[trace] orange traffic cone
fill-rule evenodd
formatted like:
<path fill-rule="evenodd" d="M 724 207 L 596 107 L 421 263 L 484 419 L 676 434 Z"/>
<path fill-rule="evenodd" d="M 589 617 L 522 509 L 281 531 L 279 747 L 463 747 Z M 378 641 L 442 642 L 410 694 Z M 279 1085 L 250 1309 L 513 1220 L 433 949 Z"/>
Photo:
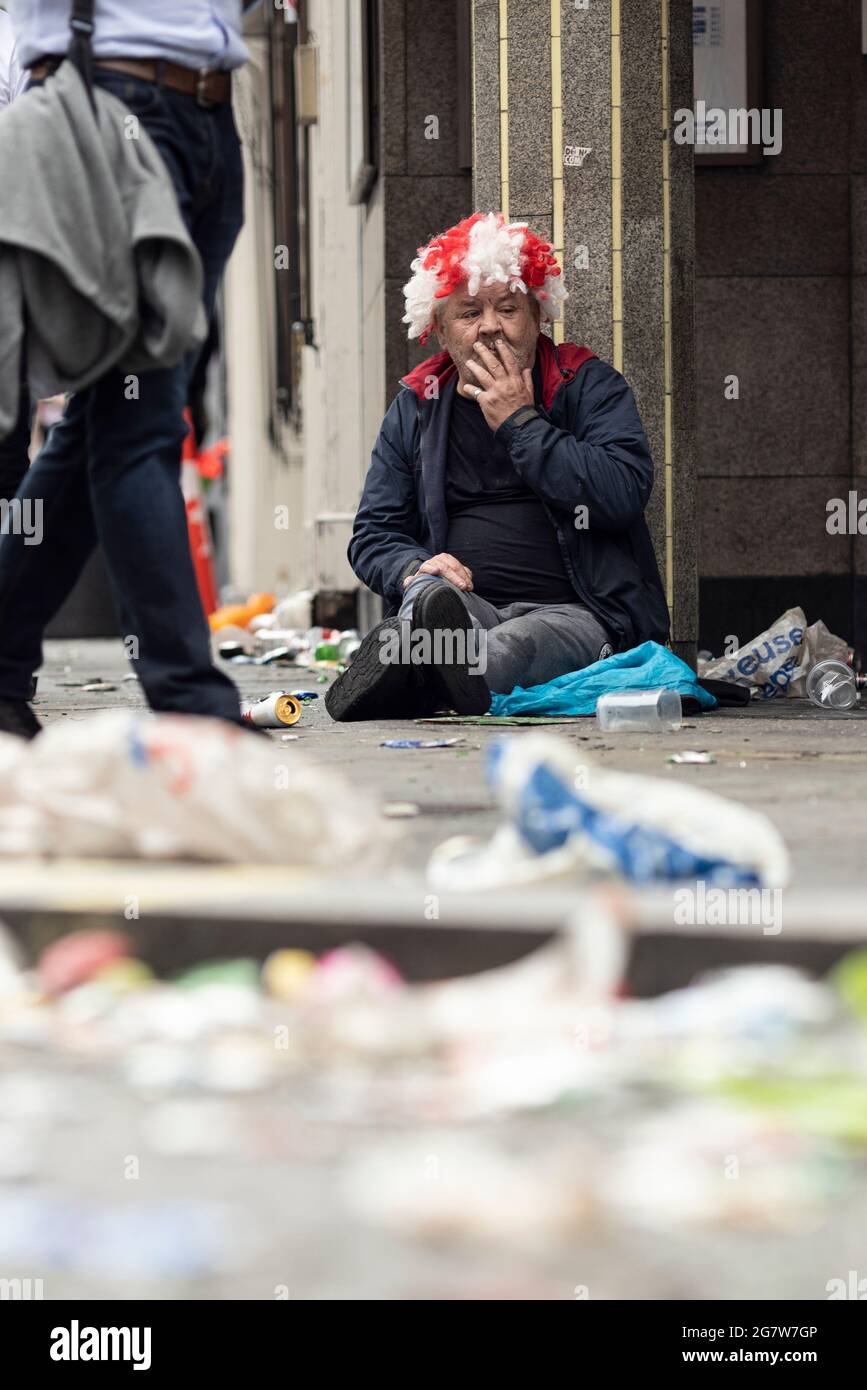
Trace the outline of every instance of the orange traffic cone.
<path fill-rule="evenodd" d="M 191 550 L 201 600 L 206 614 L 212 614 L 219 605 L 213 559 L 213 548 L 208 520 L 201 485 L 198 464 L 198 453 L 189 413 L 185 411 L 188 431 L 184 441 L 182 455 L 181 485 L 185 503 Z"/>

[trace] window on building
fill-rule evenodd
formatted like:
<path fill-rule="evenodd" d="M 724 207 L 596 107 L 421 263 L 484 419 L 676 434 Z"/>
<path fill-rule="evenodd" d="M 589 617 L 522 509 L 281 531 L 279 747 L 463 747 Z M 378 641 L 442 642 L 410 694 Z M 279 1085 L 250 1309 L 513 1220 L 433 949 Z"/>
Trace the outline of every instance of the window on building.
<path fill-rule="evenodd" d="M 473 162 L 472 135 L 472 0 L 458 0 L 456 13 L 457 25 L 457 57 L 456 68 L 457 90 L 457 121 L 458 167 L 462 170 L 471 171 Z"/>
<path fill-rule="evenodd" d="M 355 204 L 367 201 L 377 179 L 379 164 L 380 88 L 378 0 L 345 0 L 347 48 L 347 186 L 349 202 Z"/>

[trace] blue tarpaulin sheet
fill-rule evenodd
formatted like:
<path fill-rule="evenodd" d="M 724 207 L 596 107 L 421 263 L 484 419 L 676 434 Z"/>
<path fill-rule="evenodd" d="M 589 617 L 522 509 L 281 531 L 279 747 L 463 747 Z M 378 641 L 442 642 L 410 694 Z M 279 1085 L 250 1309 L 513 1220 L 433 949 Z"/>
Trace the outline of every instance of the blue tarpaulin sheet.
<path fill-rule="evenodd" d="M 557 716 L 591 715 L 595 713 L 597 699 L 603 694 L 626 690 L 671 689 L 697 700 L 704 710 L 715 708 L 717 700 L 699 686 L 695 673 L 678 657 L 658 643 L 648 641 L 630 650 L 613 655 L 586 668 L 563 675 L 543 684 L 529 688 L 517 687 L 508 695 L 493 694 L 490 714 L 498 716 L 538 715 Z"/>

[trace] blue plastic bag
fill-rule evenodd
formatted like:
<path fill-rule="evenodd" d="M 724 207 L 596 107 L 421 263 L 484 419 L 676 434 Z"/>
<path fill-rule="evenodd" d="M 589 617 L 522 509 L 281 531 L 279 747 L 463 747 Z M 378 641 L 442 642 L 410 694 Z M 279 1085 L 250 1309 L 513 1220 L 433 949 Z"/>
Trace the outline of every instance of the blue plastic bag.
<path fill-rule="evenodd" d="M 713 709 L 718 701 L 699 685 L 696 675 L 686 663 L 658 643 L 648 641 L 631 650 L 613 655 L 584 669 L 566 674 L 531 688 L 515 687 L 509 695 L 493 694 L 490 714 L 500 716 L 535 715 L 594 715 L 598 698 L 603 694 L 630 689 L 672 689 L 697 700 L 704 709 Z"/>

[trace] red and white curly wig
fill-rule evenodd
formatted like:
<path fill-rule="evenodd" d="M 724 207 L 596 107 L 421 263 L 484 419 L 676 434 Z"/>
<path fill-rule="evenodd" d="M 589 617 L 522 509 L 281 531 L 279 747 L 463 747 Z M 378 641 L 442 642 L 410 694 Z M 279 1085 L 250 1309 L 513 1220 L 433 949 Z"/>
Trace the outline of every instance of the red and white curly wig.
<path fill-rule="evenodd" d="M 526 223 L 506 223 L 502 212 L 473 214 L 419 248 L 417 257 L 412 263 L 413 276 L 403 288 L 407 311 L 402 321 L 409 325 L 408 339 L 419 338 L 423 345 L 434 328 L 434 314 L 437 302 L 446 298 L 466 281 L 469 296 L 475 296 L 480 288 L 500 283 L 515 291 L 532 294 L 538 302 L 543 320 L 554 321 L 559 317 L 561 304 L 567 296 L 551 245 L 529 231 Z"/>

